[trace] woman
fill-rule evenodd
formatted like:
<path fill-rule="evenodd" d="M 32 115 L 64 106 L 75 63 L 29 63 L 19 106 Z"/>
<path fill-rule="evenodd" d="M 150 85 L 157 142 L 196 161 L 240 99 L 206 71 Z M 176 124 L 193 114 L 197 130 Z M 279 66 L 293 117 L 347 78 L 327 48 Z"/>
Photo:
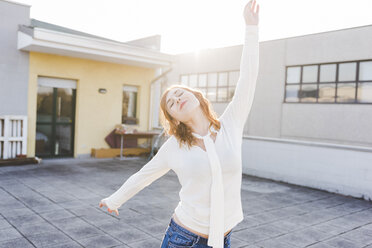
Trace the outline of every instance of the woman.
<path fill-rule="evenodd" d="M 232 228 L 244 219 L 241 204 L 241 180 L 242 176 L 241 159 L 241 151 L 243 128 L 251 108 L 255 91 L 259 60 L 258 27 L 259 4 L 255 10 L 256 0 L 250 0 L 245 7 L 243 14 L 245 21 L 245 37 L 240 67 L 240 74 L 232 101 L 228 105 L 218 120 L 209 102 L 200 91 L 181 85 L 172 85 L 163 93 L 160 104 L 163 119 L 162 123 L 170 136 L 160 148 L 154 157 L 136 173 L 129 178 L 117 191 L 110 196 L 101 200 L 99 207 L 106 206 L 109 212 L 119 214 L 117 209 L 124 203 L 145 187 L 165 174 L 171 169 L 176 173 L 182 187 L 180 191 L 180 201 L 174 212 L 162 241 L 161 248 L 170 247 L 219 248 L 230 247 L 230 237 Z"/>

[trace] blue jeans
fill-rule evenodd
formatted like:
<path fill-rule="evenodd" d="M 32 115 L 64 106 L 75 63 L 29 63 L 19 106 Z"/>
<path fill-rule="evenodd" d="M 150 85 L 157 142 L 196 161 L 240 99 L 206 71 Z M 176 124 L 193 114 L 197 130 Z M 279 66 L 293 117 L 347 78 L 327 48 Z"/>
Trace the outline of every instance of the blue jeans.
<path fill-rule="evenodd" d="M 167 229 L 162 241 L 161 248 L 213 248 L 207 245 L 208 239 L 198 235 L 186 229 L 179 225 L 171 218 L 170 222 Z M 224 248 L 231 248 L 230 242 L 230 238 L 232 231 L 231 231 L 224 237 Z"/>

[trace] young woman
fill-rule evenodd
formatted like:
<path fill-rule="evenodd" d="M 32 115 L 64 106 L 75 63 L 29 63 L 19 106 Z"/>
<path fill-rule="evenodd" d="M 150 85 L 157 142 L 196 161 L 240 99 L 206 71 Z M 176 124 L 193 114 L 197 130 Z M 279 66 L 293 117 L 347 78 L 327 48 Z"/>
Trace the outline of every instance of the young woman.
<path fill-rule="evenodd" d="M 162 241 L 162 248 L 168 247 L 175 248 L 184 247 L 205 248 L 209 247 L 218 248 L 230 247 L 230 238 L 232 229 L 244 219 L 241 202 L 241 181 L 242 177 L 241 150 L 243 130 L 253 102 L 259 62 L 258 23 L 259 4 L 255 10 L 256 0 L 250 0 L 245 7 L 243 14 L 245 22 L 245 36 L 240 66 L 240 74 L 233 98 L 221 116 L 217 118 L 208 100 L 200 91 L 179 84 L 170 86 L 162 95 L 160 106 L 163 119 L 162 123 L 170 137 L 160 148 L 155 156 L 136 173 L 131 176 L 119 189 L 110 196 L 101 200 L 99 207 L 106 206 L 109 212 L 119 214 L 117 209 L 124 203 L 145 187 L 165 174 L 171 169 L 176 173 L 182 187 L 179 194 L 180 200 L 169 223 Z"/>

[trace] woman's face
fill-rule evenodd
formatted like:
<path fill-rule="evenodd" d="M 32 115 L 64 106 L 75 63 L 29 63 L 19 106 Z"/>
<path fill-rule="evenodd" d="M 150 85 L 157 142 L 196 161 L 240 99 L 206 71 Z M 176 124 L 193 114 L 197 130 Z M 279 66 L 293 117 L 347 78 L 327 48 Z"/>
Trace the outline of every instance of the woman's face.
<path fill-rule="evenodd" d="M 180 88 L 172 88 L 167 94 L 166 99 L 166 103 L 167 109 L 169 113 L 171 116 L 179 121 L 184 122 L 190 119 L 195 111 L 200 105 L 199 101 L 193 93 L 187 90 Z"/>

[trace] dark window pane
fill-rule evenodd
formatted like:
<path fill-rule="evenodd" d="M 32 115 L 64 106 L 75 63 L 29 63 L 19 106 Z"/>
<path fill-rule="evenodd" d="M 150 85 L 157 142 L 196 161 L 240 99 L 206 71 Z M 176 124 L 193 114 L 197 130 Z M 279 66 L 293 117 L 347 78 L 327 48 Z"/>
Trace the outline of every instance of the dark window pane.
<path fill-rule="evenodd" d="M 239 73 L 241 72 L 237 71 L 230 71 L 229 74 L 229 86 L 234 86 L 236 85 L 239 78 Z"/>
<path fill-rule="evenodd" d="M 192 87 L 197 87 L 197 76 L 196 74 L 192 74 L 190 75 L 189 76 L 189 86 Z"/>
<path fill-rule="evenodd" d="M 72 114 L 73 109 L 72 102 L 73 95 L 72 97 L 72 90 L 74 89 L 68 88 L 59 88 L 57 89 L 56 110 L 56 118 L 57 122 L 72 123 L 72 118 L 73 118 Z"/>
<path fill-rule="evenodd" d="M 311 66 L 303 66 L 303 75 L 302 82 L 305 83 L 316 83 L 317 81 L 318 66 L 317 65 L 313 65 Z"/>
<path fill-rule="evenodd" d="M 320 82 L 335 82 L 336 80 L 336 64 L 323 64 L 325 65 L 320 65 Z"/>
<path fill-rule="evenodd" d="M 217 85 L 217 73 L 208 73 L 208 87 L 216 87 Z"/>
<path fill-rule="evenodd" d="M 42 86 L 38 86 L 37 105 L 37 122 L 50 122 L 52 121 L 53 107 L 53 89 L 52 87 Z"/>
<path fill-rule="evenodd" d="M 299 102 L 299 97 L 300 85 L 287 85 L 286 88 L 286 97 L 285 101 L 288 102 Z"/>
<path fill-rule="evenodd" d="M 216 87 L 208 87 L 207 96 L 208 99 L 213 102 L 216 101 L 216 97 L 217 89 Z"/>
<path fill-rule="evenodd" d="M 357 92 L 358 98 L 358 102 L 365 103 L 372 103 L 372 82 L 368 82 L 370 83 L 359 83 L 358 86 L 358 94 Z"/>
<path fill-rule="evenodd" d="M 317 85 L 315 84 L 305 84 L 307 85 L 302 85 L 300 96 L 300 101 L 303 102 L 316 102 L 317 96 Z"/>
<path fill-rule="evenodd" d="M 51 149 L 51 131 L 52 133 L 51 125 L 46 125 L 38 124 L 36 127 L 36 134 L 35 153 L 39 155 L 43 155 L 48 154 L 48 156 L 51 152 L 50 147 Z"/>
<path fill-rule="evenodd" d="M 136 112 L 137 106 L 137 87 L 133 86 L 124 86 L 123 93 L 122 117 L 122 123 L 125 124 L 137 124 Z"/>
<path fill-rule="evenodd" d="M 301 71 L 301 67 L 297 66 L 299 67 L 287 67 L 287 83 L 299 83 L 300 81 Z"/>
<path fill-rule="evenodd" d="M 227 101 L 231 101 L 234 95 L 235 91 L 235 88 L 237 87 L 230 87 L 229 86 L 228 91 Z"/>
<path fill-rule="evenodd" d="M 337 90 L 337 96 L 336 101 L 339 102 L 354 102 L 355 98 L 355 90 L 356 84 L 354 83 L 338 83 Z"/>
<path fill-rule="evenodd" d="M 186 75 L 182 75 L 181 78 L 181 84 L 186 85 L 188 85 L 188 76 Z"/>
<path fill-rule="evenodd" d="M 70 125 L 57 125 L 56 128 L 56 136 L 55 151 L 55 155 L 67 155 L 72 153 L 71 142 L 71 135 L 72 129 L 71 131 L 72 126 Z"/>
<path fill-rule="evenodd" d="M 199 78 L 198 87 L 206 87 L 207 85 L 207 74 L 199 74 Z"/>
<path fill-rule="evenodd" d="M 229 88 L 225 87 L 222 87 L 218 88 L 218 101 L 226 101 L 227 99 L 227 92 L 228 90 L 227 89 Z"/>
<path fill-rule="evenodd" d="M 338 81 L 355 81 L 356 79 L 356 62 L 353 62 L 349 63 L 340 63 L 339 66 L 339 76 Z"/>
<path fill-rule="evenodd" d="M 359 80 L 372 80 L 372 61 L 368 61 L 364 62 L 360 62 L 360 65 Z"/>
<path fill-rule="evenodd" d="M 219 77 L 218 86 L 228 86 L 228 76 L 227 72 L 222 72 L 224 73 L 219 73 Z"/>
<path fill-rule="evenodd" d="M 334 102 L 335 100 L 335 87 L 336 87 L 335 83 L 331 84 L 319 84 L 319 95 L 318 102 Z"/>
<path fill-rule="evenodd" d="M 200 87 L 199 89 L 203 94 L 206 98 L 207 95 L 207 88 L 205 87 Z"/>

